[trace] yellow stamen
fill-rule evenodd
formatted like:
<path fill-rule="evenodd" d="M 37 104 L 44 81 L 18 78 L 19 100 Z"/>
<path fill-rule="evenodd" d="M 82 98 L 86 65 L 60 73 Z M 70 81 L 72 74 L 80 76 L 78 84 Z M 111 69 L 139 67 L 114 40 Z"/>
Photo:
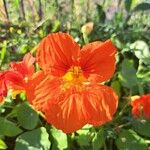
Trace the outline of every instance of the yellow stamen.
<path fill-rule="evenodd" d="M 28 77 L 25 77 L 24 80 L 27 84 L 28 81 Z"/>
<path fill-rule="evenodd" d="M 63 89 L 65 89 L 65 90 L 70 88 L 72 86 L 76 86 L 80 88 L 83 84 L 83 82 L 87 81 L 86 80 L 85 76 L 83 74 L 82 70 L 80 66 L 72 66 L 68 71 L 63 77 L 64 84 L 63 85 Z"/>
<path fill-rule="evenodd" d="M 12 99 L 16 99 L 16 96 L 25 91 L 23 90 L 16 90 L 12 91 Z"/>

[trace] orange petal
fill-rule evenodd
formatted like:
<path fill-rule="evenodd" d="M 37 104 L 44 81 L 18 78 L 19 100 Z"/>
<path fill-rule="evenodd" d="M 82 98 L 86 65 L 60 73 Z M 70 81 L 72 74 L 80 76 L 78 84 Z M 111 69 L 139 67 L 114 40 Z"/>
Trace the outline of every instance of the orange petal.
<path fill-rule="evenodd" d="M 111 40 L 107 40 L 107 41 L 103 43 L 101 42 L 96 42 L 90 43 L 84 46 L 81 51 L 81 56 L 80 65 L 84 72 L 85 76 L 89 77 L 89 80 L 94 81 L 96 77 L 96 79 L 97 81 L 102 82 L 108 80 L 113 74 L 115 70 L 115 57 L 116 49 Z"/>
<path fill-rule="evenodd" d="M 7 83 L 6 85 L 7 81 L 6 77 L 7 71 L 5 72 L 0 72 L 0 103 L 1 105 L 4 101 L 4 97 L 8 96 L 7 95 L 8 90 L 7 85 Z"/>
<path fill-rule="evenodd" d="M 0 103 L 2 103 L 4 99 L 3 99 L 6 95 L 7 97 L 7 91 L 8 91 L 6 83 L 6 78 L 5 77 L 7 73 L 8 72 L 0 72 Z"/>
<path fill-rule="evenodd" d="M 24 77 L 28 77 L 32 76 L 32 75 L 34 72 L 34 67 L 33 63 L 35 62 L 35 58 L 29 53 L 28 53 L 24 56 L 23 61 L 19 62 L 15 63 L 17 62 L 13 62 L 10 64 L 11 70 L 18 72 Z"/>
<path fill-rule="evenodd" d="M 41 71 L 34 77 L 27 91 L 28 95 L 28 99 L 33 106 L 38 110 L 43 112 L 45 115 L 48 122 L 53 125 L 57 128 L 62 130 L 66 133 L 70 133 L 75 131 L 83 127 L 87 123 L 95 125 L 100 125 L 112 119 L 113 115 L 116 111 L 118 103 L 118 100 L 116 95 L 111 88 L 101 85 L 83 85 L 79 87 L 81 85 L 72 85 L 69 89 L 65 90 L 63 81 L 60 78 L 56 77 L 52 77 L 45 74 Z"/>
<path fill-rule="evenodd" d="M 116 111 L 118 104 L 118 98 L 111 88 L 104 86 L 95 85 L 89 86 L 84 87 L 82 92 L 80 92 L 75 88 L 73 88 L 65 92 L 57 92 L 56 96 L 52 99 L 48 101 L 46 110 L 44 110 L 47 121 L 53 125 L 57 128 L 63 130 L 63 132 L 68 133 L 74 132 L 79 129 L 83 127 L 85 124 L 100 125 L 105 123 L 111 120 L 113 116 Z"/>
<path fill-rule="evenodd" d="M 142 109 L 143 105 L 143 101 L 139 98 L 136 99 L 131 102 L 132 109 L 132 113 L 136 118 L 136 116 L 140 116 L 141 113 L 143 108 Z"/>
<path fill-rule="evenodd" d="M 149 110 L 150 102 L 150 94 L 145 94 L 147 95 L 143 95 L 139 97 L 133 101 L 131 102 L 132 108 L 132 113 L 135 117 L 139 117 L 143 115 L 144 117 L 149 118 L 150 118 L 150 108 Z"/>
<path fill-rule="evenodd" d="M 58 95 L 57 99 L 54 100 L 60 100 L 57 103 L 53 100 L 49 101 L 48 105 L 47 110 L 44 111 L 45 113 L 46 118 L 49 123 L 53 125 L 57 128 L 62 130 L 63 132 L 68 133 L 75 132 L 75 131 L 80 129 L 81 128 L 86 124 L 87 124 L 87 113 L 84 105 L 83 100 L 84 97 L 78 93 L 71 94 L 70 92 L 67 93 Z"/>
<path fill-rule="evenodd" d="M 64 75 L 65 73 L 71 66 L 76 64 L 78 59 L 80 50 L 79 45 L 75 42 L 71 36 L 66 33 L 58 32 L 59 33 L 54 33 L 50 34 L 42 40 L 42 41 L 39 45 L 37 52 L 37 61 L 42 69 L 47 72 L 48 72 L 53 75 L 60 76 Z"/>
<path fill-rule="evenodd" d="M 86 110 L 90 116 L 88 120 L 88 123 L 94 125 L 100 125 L 105 123 L 111 120 L 112 120 L 112 118 L 117 109 L 118 103 L 118 98 L 114 91 L 110 88 L 108 86 L 100 85 L 92 85 L 87 88 L 87 91 L 89 91 L 86 95 L 86 100 L 84 104 L 85 104 Z"/>
<path fill-rule="evenodd" d="M 39 71 L 37 72 L 33 75 L 33 76 L 28 82 L 26 88 L 27 98 L 30 103 L 34 106 L 36 110 L 42 111 L 45 108 L 43 108 L 46 104 L 49 99 L 51 99 L 51 95 L 55 93 L 52 93 L 52 88 L 53 90 L 52 84 L 55 88 L 55 85 L 58 83 L 54 81 L 54 82 L 55 83 L 51 84 L 51 81 L 52 77 L 45 75 L 43 71 Z"/>
<path fill-rule="evenodd" d="M 3 96 L 0 96 L 0 106 L 2 104 L 3 100 Z"/>
<path fill-rule="evenodd" d="M 6 79 L 10 82 L 9 83 L 8 85 L 9 89 L 18 90 L 24 90 L 25 84 L 23 79 L 24 79 L 22 75 L 22 74 L 19 73 L 15 71 L 8 71 L 6 75 Z"/>
<path fill-rule="evenodd" d="M 35 63 L 35 59 L 32 55 L 31 53 L 27 53 L 24 57 L 23 59 L 23 63 L 24 63 L 27 69 L 27 75 L 30 76 L 34 73 L 34 65 L 33 64 Z"/>
<path fill-rule="evenodd" d="M 71 94 L 77 90 L 75 89 L 71 89 L 67 91 L 64 91 L 62 82 L 58 77 L 53 79 L 49 79 L 52 78 L 48 76 L 43 73 L 40 73 L 35 79 L 36 82 L 32 89 L 34 89 L 33 91 L 29 90 L 31 93 L 29 100 L 30 102 L 35 108 L 36 109 L 45 113 L 47 121 L 53 125 L 57 128 L 62 130 L 67 133 L 73 132 L 79 129 L 84 125 L 86 124 L 87 116 L 83 103 L 83 98 L 81 94 L 79 93 Z M 36 79 L 39 78 L 40 80 Z"/>

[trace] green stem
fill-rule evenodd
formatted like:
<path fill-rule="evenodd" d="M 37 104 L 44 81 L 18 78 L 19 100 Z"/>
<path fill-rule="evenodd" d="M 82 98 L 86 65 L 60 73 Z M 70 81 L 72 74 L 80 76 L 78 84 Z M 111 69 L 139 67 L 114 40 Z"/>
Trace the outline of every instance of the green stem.
<path fill-rule="evenodd" d="M 129 106 L 130 102 L 131 101 L 128 101 L 119 113 L 118 116 L 114 119 L 117 120 L 121 117 L 128 106 Z"/>
<path fill-rule="evenodd" d="M 107 150 L 107 146 L 105 141 L 104 144 L 104 150 Z"/>
<path fill-rule="evenodd" d="M 140 95 L 144 95 L 144 91 L 141 84 L 138 82 L 138 86 L 139 92 Z"/>

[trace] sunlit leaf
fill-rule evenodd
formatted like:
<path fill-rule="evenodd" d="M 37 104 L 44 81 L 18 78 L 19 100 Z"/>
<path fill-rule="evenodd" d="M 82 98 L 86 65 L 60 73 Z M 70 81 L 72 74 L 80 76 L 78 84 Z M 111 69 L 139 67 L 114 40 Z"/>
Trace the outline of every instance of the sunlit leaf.
<path fill-rule="evenodd" d="M 51 131 L 51 133 L 55 141 L 55 143 L 53 143 L 54 145 L 53 149 L 56 150 L 54 149 L 62 150 L 66 149 L 68 147 L 67 136 L 66 134 L 61 131 L 54 128 L 52 128 Z"/>
<path fill-rule="evenodd" d="M 0 117 L 0 135 L 8 136 L 11 137 L 15 136 L 21 133 L 23 131 L 18 127 L 13 123 L 14 122 L 9 121 L 6 119 L 2 117 Z"/>
<path fill-rule="evenodd" d="M 4 149 L 2 150 L 7 149 L 7 146 L 4 141 L 0 139 L 0 149 Z"/>
<path fill-rule="evenodd" d="M 4 41 L 2 44 L 2 48 L 0 52 L 1 54 L 0 59 L 0 63 L 3 63 L 4 59 L 6 55 L 7 45 L 7 41 Z"/>
<path fill-rule="evenodd" d="M 49 136 L 45 128 L 43 127 L 30 131 L 26 132 L 17 137 L 16 141 L 15 150 L 49 150 L 50 148 L 51 143 L 50 142 L 48 138 Z"/>
<path fill-rule="evenodd" d="M 89 130 L 91 127 L 91 125 L 85 125 L 83 128 L 77 131 L 78 135 L 76 138 L 77 139 L 77 143 L 82 147 L 83 146 L 88 146 L 90 143 Z"/>
<path fill-rule="evenodd" d="M 60 21 L 58 20 L 56 20 L 53 25 L 51 31 L 52 32 L 56 32 L 60 26 Z"/>
<path fill-rule="evenodd" d="M 149 64 L 150 64 L 150 52 L 149 47 L 145 41 L 143 41 L 139 40 L 135 42 L 130 45 L 130 48 L 134 50 L 133 51 L 136 57 L 142 60 L 144 63 Z"/>

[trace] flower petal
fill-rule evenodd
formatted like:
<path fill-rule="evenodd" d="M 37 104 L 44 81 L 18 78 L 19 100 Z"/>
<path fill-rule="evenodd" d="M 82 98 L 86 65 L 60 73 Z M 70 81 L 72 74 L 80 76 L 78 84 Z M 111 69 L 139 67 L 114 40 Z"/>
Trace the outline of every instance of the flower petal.
<path fill-rule="evenodd" d="M 87 91 L 89 91 L 86 95 L 86 102 L 84 104 L 88 113 L 90 117 L 89 118 L 88 123 L 94 125 L 100 125 L 105 123 L 111 120 L 113 116 L 116 111 L 118 104 L 118 98 L 114 91 L 110 88 L 108 86 L 100 85 L 89 85 L 89 88 L 88 86 Z"/>
<path fill-rule="evenodd" d="M 7 73 L 8 72 L 0 72 L 0 103 L 1 105 L 3 101 L 5 96 L 7 96 L 7 91 L 8 91 L 6 83 L 6 78 L 5 77 Z"/>
<path fill-rule="evenodd" d="M 53 77 L 51 77 L 45 74 L 44 73 L 43 71 L 40 71 L 36 72 L 28 82 L 26 88 L 27 98 L 30 103 L 34 106 L 36 110 L 42 111 L 43 110 L 45 105 L 50 98 L 51 100 L 51 95 L 55 93 L 52 93 L 52 88 L 53 90 L 52 84 L 55 88 L 56 84 L 58 87 L 57 82 L 53 81 L 55 82 L 51 84 L 51 81 Z"/>
<path fill-rule="evenodd" d="M 2 104 L 3 100 L 3 96 L 0 96 L 0 106 Z"/>
<path fill-rule="evenodd" d="M 145 94 L 147 95 L 143 95 L 139 97 L 133 101 L 131 103 L 132 108 L 132 112 L 133 116 L 138 117 L 142 116 L 142 115 L 147 118 L 150 118 L 150 111 L 149 107 L 150 103 L 150 94 Z"/>
<path fill-rule="evenodd" d="M 34 65 L 33 64 L 35 63 L 35 59 L 32 55 L 31 53 L 28 53 L 24 56 L 23 61 L 23 62 L 27 68 L 27 74 L 28 76 L 32 76 L 32 75 L 34 72 Z"/>
<path fill-rule="evenodd" d="M 66 133 L 70 133 L 75 131 L 83 127 L 87 123 L 95 125 L 100 125 L 105 123 L 106 122 L 111 120 L 114 113 L 116 112 L 118 101 L 116 94 L 114 93 L 112 89 L 106 86 L 94 85 L 84 85 L 81 87 L 75 86 L 77 85 L 72 85 L 69 89 L 65 90 L 64 90 L 63 86 L 63 82 L 58 78 L 50 79 L 50 77 L 49 77 L 43 73 L 40 74 L 39 81 L 36 85 L 34 89 L 31 93 L 33 95 L 32 97 L 31 104 L 38 110 L 42 111 L 45 115 L 48 122 L 53 125 L 57 128 L 62 130 Z M 34 80 L 37 81 L 39 80 Z"/>
<path fill-rule="evenodd" d="M 78 93 L 70 94 L 72 93 L 65 93 L 67 94 L 63 94 L 56 99 L 54 100 L 58 100 L 59 98 L 59 102 L 55 103 L 53 100 L 49 101 L 48 100 L 47 110 L 44 111 L 45 113 L 46 118 L 49 123 L 53 125 L 57 128 L 62 130 L 63 132 L 68 133 L 75 132 L 75 131 L 80 129 L 81 128 L 86 124 L 87 124 L 87 114 L 84 107 L 83 100 L 84 97 Z"/>
<path fill-rule="evenodd" d="M 103 43 L 101 42 L 96 42 L 90 43 L 84 46 L 81 51 L 81 56 L 80 65 L 84 72 L 85 76 L 89 77 L 90 82 L 91 81 L 94 81 L 96 77 L 96 79 L 97 81 L 102 82 L 108 80 L 113 74 L 115 70 L 115 57 L 116 49 L 111 40 L 107 40 L 107 41 Z"/>
<path fill-rule="evenodd" d="M 35 58 L 29 53 L 28 53 L 24 56 L 23 61 L 19 62 L 15 63 L 17 62 L 12 62 L 10 65 L 12 71 L 14 71 L 18 72 L 24 77 L 28 77 L 32 76 L 32 75 L 34 72 L 34 67 L 33 63 L 35 62 Z"/>
<path fill-rule="evenodd" d="M 53 75 L 59 76 L 64 75 L 69 68 L 73 65 L 76 64 L 78 59 L 80 50 L 79 45 L 75 42 L 71 36 L 66 33 L 58 32 L 59 33 L 54 33 L 50 34 L 42 40 L 42 41 L 39 45 L 37 53 L 37 61 L 42 69 L 47 72 L 48 72 Z"/>
<path fill-rule="evenodd" d="M 32 89 L 35 89 L 31 92 L 32 96 L 30 94 L 29 100 L 36 110 L 38 110 L 44 112 L 46 117 L 46 120 L 57 128 L 62 130 L 67 133 L 73 132 L 79 129 L 87 123 L 87 115 L 83 103 L 83 97 L 82 93 L 78 92 L 77 93 L 75 88 L 74 88 L 64 91 L 62 80 L 59 79 L 61 78 L 53 78 L 48 76 L 43 73 L 40 73 L 35 79 L 36 82 Z M 36 79 L 39 78 L 40 80 Z"/>

